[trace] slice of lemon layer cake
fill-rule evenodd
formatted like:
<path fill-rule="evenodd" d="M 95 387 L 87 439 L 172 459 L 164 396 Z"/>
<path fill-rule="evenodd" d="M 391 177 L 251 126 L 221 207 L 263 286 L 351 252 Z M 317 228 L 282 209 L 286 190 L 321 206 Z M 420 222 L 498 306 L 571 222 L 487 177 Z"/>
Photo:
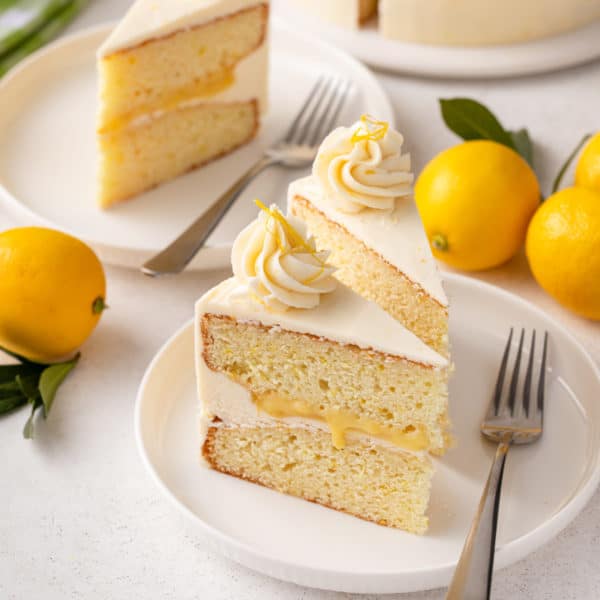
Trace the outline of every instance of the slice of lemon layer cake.
<path fill-rule="evenodd" d="M 443 453 L 446 443 L 448 362 L 378 306 L 333 279 L 334 268 L 327 263 L 327 253 L 318 252 L 303 223 L 292 216 L 287 219 L 274 206 L 266 210 L 236 238 L 232 254 L 233 276 L 205 294 L 196 305 L 196 366 L 202 410 L 202 454 L 211 468 L 385 525 L 423 534 L 428 524 L 426 513 L 433 469 L 428 452 Z"/>
<path fill-rule="evenodd" d="M 98 138 L 100 154 L 98 202 L 103 208 L 129 198 L 227 153 L 252 139 L 257 132 L 260 112 L 266 109 L 268 62 L 267 38 L 268 0 L 137 0 L 98 52 L 100 87 L 100 103 L 98 121 Z"/>
<path fill-rule="evenodd" d="M 304 221 L 317 242 L 317 248 L 330 251 L 329 261 L 337 268 L 335 276 L 358 293 L 375 302 L 441 354 L 448 356 L 448 302 L 415 203 L 411 196 L 413 179 L 410 156 L 402 153 L 403 137 L 386 123 L 364 116 L 352 127 L 341 127 L 333 131 L 323 142 L 314 163 L 312 175 L 295 181 L 289 187 L 288 212 Z"/>

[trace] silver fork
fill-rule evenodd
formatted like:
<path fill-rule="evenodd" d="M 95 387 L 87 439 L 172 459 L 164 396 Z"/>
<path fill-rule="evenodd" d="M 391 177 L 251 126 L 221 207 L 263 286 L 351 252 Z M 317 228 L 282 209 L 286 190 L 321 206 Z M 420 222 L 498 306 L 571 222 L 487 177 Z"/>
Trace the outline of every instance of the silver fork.
<path fill-rule="evenodd" d="M 532 332 L 529 357 L 521 394 L 518 394 L 520 370 L 525 331 L 521 330 L 518 348 L 507 393 L 503 393 L 504 384 L 513 336 L 513 329 L 511 328 L 500 366 L 494 393 L 484 421 L 481 426 L 481 433 L 487 439 L 498 444 L 494 460 L 476 514 L 466 541 L 447 595 L 447 600 L 484 600 L 490 597 L 497 525 L 502 479 L 507 454 L 511 444 L 528 444 L 536 441 L 542 436 L 543 424 L 545 376 L 548 344 L 548 332 L 544 334 L 543 348 L 536 393 L 532 394 L 536 332 Z"/>
<path fill-rule="evenodd" d="M 320 142 L 336 123 L 351 86 L 349 81 L 336 77 L 322 77 L 316 82 L 284 137 L 264 152 L 263 156 L 222 195 L 214 204 L 167 247 L 144 264 L 141 269 L 144 274 L 151 276 L 179 273 L 183 270 L 201 248 L 244 189 L 256 176 L 269 167 L 277 165 L 287 168 L 303 168 L 310 165 L 316 155 Z"/>

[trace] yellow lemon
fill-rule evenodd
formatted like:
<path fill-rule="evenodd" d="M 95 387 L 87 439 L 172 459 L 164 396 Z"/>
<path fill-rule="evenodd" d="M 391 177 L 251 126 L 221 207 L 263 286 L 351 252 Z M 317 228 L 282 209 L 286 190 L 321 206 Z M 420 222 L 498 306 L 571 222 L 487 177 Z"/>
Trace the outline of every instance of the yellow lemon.
<path fill-rule="evenodd" d="M 575 176 L 575 185 L 587 188 L 600 192 L 600 133 L 596 133 L 587 144 L 581 154 L 577 164 Z"/>
<path fill-rule="evenodd" d="M 534 215 L 529 227 L 526 244 L 526 252 L 533 275 L 540 285 L 561 304 L 582 316 L 600 321 L 600 193 L 582 188 L 566 188 L 549 197 Z"/>
<path fill-rule="evenodd" d="M 27 227 L 8 230 L 0 234 L 0 346 L 12 352 L 40 362 L 51 362 L 72 354 L 85 340 L 96 326 L 105 307 L 106 284 L 103 268 L 93 251 L 82 242 L 73 237 L 57 231 L 38 227 Z"/>
<path fill-rule="evenodd" d="M 442 152 L 428 163 L 417 180 L 415 188 L 415 198 L 434 256 L 454 267 L 469 271 L 491 268 L 509 260 L 521 246 L 525 238 L 528 222 L 539 204 L 540 198 L 539 184 L 532 169 L 516 152 L 500 144 L 485 140 L 465 142 Z"/>

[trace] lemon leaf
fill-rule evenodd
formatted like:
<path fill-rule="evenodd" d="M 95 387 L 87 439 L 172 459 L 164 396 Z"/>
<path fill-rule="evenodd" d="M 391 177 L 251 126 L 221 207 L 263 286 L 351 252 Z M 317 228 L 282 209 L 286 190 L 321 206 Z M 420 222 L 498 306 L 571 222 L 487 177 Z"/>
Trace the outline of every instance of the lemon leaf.
<path fill-rule="evenodd" d="M 19 393 L 9 396 L 0 398 L 0 416 L 22 406 L 27 403 L 27 398 Z"/>
<path fill-rule="evenodd" d="M 563 178 L 570 165 L 581 149 L 588 140 L 593 136 L 589 133 L 585 134 L 563 164 L 556 177 L 553 183 L 552 189 L 552 193 L 557 192 L 559 188 Z"/>
<path fill-rule="evenodd" d="M 16 382 L 21 392 L 29 401 L 33 401 L 37 400 L 40 395 L 38 387 L 40 378 L 39 374 L 27 376 L 23 376 L 19 374 L 16 377 Z"/>
<path fill-rule="evenodd" d="M 23 432 L 23 437 L 26 439 L 33 439 L 34 435 L 34 417 L 36 412 L 42 405 L 41 399 L 37 401 L 32 403 L 32 407 L 30 415 L 24 427 Z"/>
<path fill-rule="evenodd" d="M 80 357 L 79 352 L 75 357 L 68 361 L 49 366 L 42 372 L 39 383 L 39 388 L 44 408 L 44 416 L 46 417 L 49 413 L 53 403 L 57 390 L 67 376 L 76 365 Z"/>
<path fill-rule="evenodd" d="M 497 142 L 516 150 L 512 137 L 490 110 L 482 104 L 469 98 L 439 99 L 443 119 L 449 129 L 465 140 L 485 139 Z"/>
<path fill-rule="evenodd" d="M 533 169 L 533 145 L 527 129 L 522 128 L 516 131 L 508 131 L 513 143 L 515 149 L 526 161 Z"/>

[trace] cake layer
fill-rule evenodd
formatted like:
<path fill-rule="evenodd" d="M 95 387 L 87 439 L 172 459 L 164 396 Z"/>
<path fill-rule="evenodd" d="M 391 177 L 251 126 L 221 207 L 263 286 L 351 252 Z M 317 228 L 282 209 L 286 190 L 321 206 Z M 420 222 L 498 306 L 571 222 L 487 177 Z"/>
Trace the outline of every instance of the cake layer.
<path fill-rule="evenodd" d="M 207 23 L 225 15 L 232 14 L 262 4 L 267 4 L 269 0 L 135 0 L 130 9 L 98 51 L 100 57 L 106 56 L 122 50 L 139 45 L 149 40 L 160 38 Z"/>
<path fill-rule="evenodd" d="M 594 0 L 398 0 L 380 0 L 379 5 L 380 28 L 383 35 L 389 38 L 410 42 L 430 44 L 478 46 L 515 43 L 558 34 L 581 26 L 600 18 L 600 3 Z"/>
<path fill-rule="evenodd" d="M 242 103 L 204 104 L 191 105 L 164 114 L 158 118 L 143 120 L 127 128 L 107 132 L 99 136 L 101 153 L 99 174 L 100 190 L 99 203 L 104 207 L 126 199 L 189 171 L 233 150 L 251 139 L 258 129 L 259 117 L 256 101 Z"/>
<path fill-rule="evenodd" d="M 413 362 L 401 357 L 330 340 L 253 322 L 240 322 L 228 316 L 204 312 L 198 314 L 200 331 L 199 358 L 209 370 L 223 374 L 246 389 L 258 409 L 273 417 L 282 419 L 297 417 L 320 420 L 326 423 L 331 431 L 333 444 L 339 448 L 343 447 L 348 433 L 354 431 L 369 435 L 410 450 L 427 450 L 442 453 L 447 445 L 447 369 Z M 207 406 L 206 416 L 222 416 L 217 409 L 214 413 L 210 407 L 213 389 L 206 387 L 201 365 L 199 370 L 200 394 Z"/>
<path fill-rule="evenodd" d="M 196 313 L 198 317 L 205 313 L 230 316 L 237 320 L 258 323 L 268 326 L 280 327 L 292 332 L 305 333 L 318 338 L 323 338 L 392 356 L 400 356 L 412 362 L 428 366 L 447 369 L 448 361 L 424 343 L 373 302 L 366 300 L 343 285 L 339 285 L 335 291 L 322 295 L 318 307 L 310 310 L 290 309 L 284 312 L 277 312 L 266 310 L 263 305 L 249 297 L 234 278 L 230 278 L 209 291 L 197 302 Z"/>
<path fill-rule="evenodd" d="M 370 521 L 420 534 L 426 531 L 428 523 L 426 513 L 429 497 L 432 472 L 431 462 L 426 456 L 407 453 L 373 444 L 363 437 L 353 437 L 343 449 L 333 448 L 329 435 L 321 430 L 286 426 L 260 427 L 232 427 L 219 424 L 209 428 L 201 452 L 212 468 L 274 489 L 280 492 L 300 497 L 353 515 Z"/>
<path fill-rule="evenodd" d="M 328 261 L 337 267 L 335 276 L 354 291 L 377 304 L 442 355 L 448 356 L 448 315 L 447 300 L 413 201 L 408 198 L 398 200 L 396 209 L 392 215 L 371 211 L 354 214 L 345 214 L 328 207 L 313 179 L 308 178 L 294 183 L 290 186 L 289 207 L 290 213 L 304 221 L 316 239 L 318 248 L 331 251 Z"/>
<path fill-rule="evenodd" d="M 122 127 L 138 116 L 172 110 L 190 101 L 198 100 L 226 102 L 257 100 L 262 111 L 266 108 L 268 62 L 266 38 L 268 8 L 266 4 L 257 5 L 198 25 L 192 25 L 163 37 L 148 39 L 143 43 L 106 54 L 106 48 L 101 50 L 100 71 L 100 87 L 101 105 L 98 129 L 102 132 Z M 198 17 L 205 16 L 202 9 L 197 9 Z"/>

